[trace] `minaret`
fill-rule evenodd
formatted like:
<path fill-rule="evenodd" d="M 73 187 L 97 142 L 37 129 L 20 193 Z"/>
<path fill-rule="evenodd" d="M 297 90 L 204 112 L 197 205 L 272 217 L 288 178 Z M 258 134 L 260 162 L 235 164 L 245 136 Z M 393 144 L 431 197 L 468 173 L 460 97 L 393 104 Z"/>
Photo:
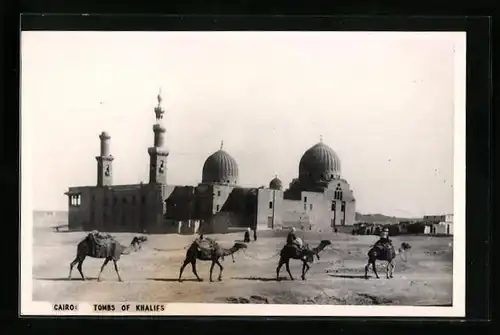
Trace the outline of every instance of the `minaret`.
<path fill-rule="evenodd" d="M 167 158 L 170 152 L 164 147 L 164 137 L 166 130 L 161 121 L 165 112 L 165 111 L 161 104 L 162 100 L 161 94 L 161 90 L 157 97 L 158 103 L 154 110 L 156 117 L 156 122 L 153 126 L 154 138 L 154 145 L 148 148 L 148 152 L 150 156 L 150 163 L 149 184 L 166 184 Z"/>
<path fill-rule="evenodd" d="M 108 133 L 103 131 L 99 136 L 100 140 L 100 156 L 96 156 L 97 164 L 97 186 L 99 187 L 112 185 L 112 162 L 114 158 L 110 153 L 110 137 Z"/>

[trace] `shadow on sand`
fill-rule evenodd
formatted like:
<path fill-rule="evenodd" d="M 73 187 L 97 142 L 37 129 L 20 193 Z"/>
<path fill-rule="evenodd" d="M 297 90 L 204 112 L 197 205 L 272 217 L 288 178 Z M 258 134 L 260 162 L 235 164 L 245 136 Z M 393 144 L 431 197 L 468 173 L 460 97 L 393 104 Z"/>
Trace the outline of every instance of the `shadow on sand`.
<path fill-rule="evenodd" d="M 329 274 L 329 276 L 338 278 L 351 279 L 365 279 L 365 276 L 363 275 L 351 275 L 333 274 Z M 372 278 L 372 276 L 370 275 L 368 275 L 368 279 Z"/>
<path fill-rule="evenodd" d="M 147 278 L 147 280 L 151 281 L 168 282 L 179 282 L 178 278 Z M 194 278 L 190 278 L 184 279 L 184 278 L 180 281 L 183 282 L 198 282 L 198 280 Z"/>
<path fill-rule="evenodd" d="M 55 278 L 34 278 L 34 280 L 53 281 L 82 281 L 82 278 L 80 277 L 73 277 L 70 279 L 67 277 L 59 277 Z M 97 277 L 85 277 L 85 281 L 96 281 L 97 279 Z"/>
<path fill-rule="evenodd" d="M 231 279 L 240 280 L 262 281 L 265 282 L 273 282 L 271 281 L 277 282 L 276 277 L 268 278 L 270 277 L 231 277 Z M 280 281 L 287 280 L 291 280 L 287 277 L 280 277 L 279 280 Z"/>
<path fill-rule="evenodd" d="M 183 250 L 187 250 L 187 248 L 176 248 L 166 249 L 156 248 L 152 248 L 156 251 L 165 252 L 176 251 Z"/>

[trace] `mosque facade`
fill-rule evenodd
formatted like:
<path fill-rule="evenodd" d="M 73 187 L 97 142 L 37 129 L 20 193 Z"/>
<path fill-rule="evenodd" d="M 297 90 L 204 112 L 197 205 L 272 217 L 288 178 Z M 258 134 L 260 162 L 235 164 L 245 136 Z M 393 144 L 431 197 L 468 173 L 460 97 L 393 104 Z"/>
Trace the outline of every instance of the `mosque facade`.
<path fill-rule="evenodd" d="M 221 146 L 219 150 L 209 155 L 203 166 L 201 182 L 195 186 L 180 186 L 167 183 L 167 164 L 169 152 L 164 143 L 166 129 L 162 123 L 164 109 L 158 94 L 158 104 L 155 108 L 156 122 L 153 126 L 154 144 L 147 149 L 150 157 L 148 183 L 113 185 L 113 168 L 114 158 L 110 152 L 110 135 L 104 131 L 100 135 L 100 154 L 96 157 L 97 175 L 97 184 L 92 186 L 72 187 L 65 193 L 68 197 L 69 215 L 68 221 L 70 230 L 94 230 L 114 232 L 169 233 L 193 233 L 199 231 L 206 233 L 224 233 L 235 227 L 249 227 L 257 230 L 276 229 L 294 226 L 299 229 L 322 231 L 330 231 L 339 226 L 354 225 L 356 201 L 348 182 L 341 177 L 340 159 L 332 149 L 321 141 L 310 148 L 304 153 L 299 163 L 298 175 L 285 190 L 277 176 L 265 187 L 239 187 L 239 167 L 236 160 Z"/>

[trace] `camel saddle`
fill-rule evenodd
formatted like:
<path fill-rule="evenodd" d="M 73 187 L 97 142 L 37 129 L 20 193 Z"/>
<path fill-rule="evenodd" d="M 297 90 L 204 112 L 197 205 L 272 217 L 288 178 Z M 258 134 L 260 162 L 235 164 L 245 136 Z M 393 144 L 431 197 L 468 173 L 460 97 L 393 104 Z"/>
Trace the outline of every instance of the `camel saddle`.
<path fill-rule="evenodd" d="M 104 257 L 113 256 L 114 252 L 114 246 L 117 242 L 110 234 L 98 232 L 92 232 L 86 237 L 90 242 L 91 250 L 89 256 L 96 257 L 100 257 L 98 256 Z"/>
<path fill-rule="evenodd" d="M 211 239 L 204 239 L 202 240 L 197 240 L 198 248 L 199 251 L 204 254 L 207 258 L 212 256 L 211 255 L 212 251 L 213 251 L 219 248 L 219 247 L 218 243 Z"/>

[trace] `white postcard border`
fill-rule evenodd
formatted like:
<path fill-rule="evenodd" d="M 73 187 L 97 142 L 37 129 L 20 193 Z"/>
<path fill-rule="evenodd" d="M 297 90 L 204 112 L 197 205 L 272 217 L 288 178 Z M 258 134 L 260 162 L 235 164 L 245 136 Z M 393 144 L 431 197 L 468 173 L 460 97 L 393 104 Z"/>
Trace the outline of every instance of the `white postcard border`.
<path fill-rule="evenodd" d="M 297 305 L 249 304 L 170 303 L 160 303 L 166 307 L 163 312 L 138 312 L 132 311 L 122 312 L 120 306 L 116 312 L 93 312 L 93 303 L 73 302 L 79 306 L 77 311 L 54 312 L 52 302 L 36 302 L 32 300 L 33 222 L 31 158 L 31 146 L 22 144 L 31 143 L 31 133 L 32 125 L 29 115 L 25 115 L 21 106 L 20 120 L 21 124 L 21 160 L 20 164 L 21 190 L 21 214 L 20 230 L 21 234 L 20 267 L 20 316 L 38 315 L 63 316 L 85 315 L 89 316 L 160 315 L 197 316 L 353 316 L 432 317 L 465 317 L 465 236 L 466 232 L 465 225 L 466 220 L 465 213 L 465 155 L 466 145 L 465 129 L 466 55 L 466 32 L 455 32 L 457 38 L 455 45 L 455 74 L 454 169 L 454 227 L 453 260 L 453 305 L 448 307 L 392 306 Z M 129 305 L 134 306 L 133 302 L 116 302 L 115 306 Z M 385 32 L 389 34 L 408 34 L 408 32 Z M 136 302 L 139 304 L 158 304 L 156 303 Z M 22 89 L 22 71 L 20 89 Z M 435 34 L 427 32 L 422 34 Z"/>

